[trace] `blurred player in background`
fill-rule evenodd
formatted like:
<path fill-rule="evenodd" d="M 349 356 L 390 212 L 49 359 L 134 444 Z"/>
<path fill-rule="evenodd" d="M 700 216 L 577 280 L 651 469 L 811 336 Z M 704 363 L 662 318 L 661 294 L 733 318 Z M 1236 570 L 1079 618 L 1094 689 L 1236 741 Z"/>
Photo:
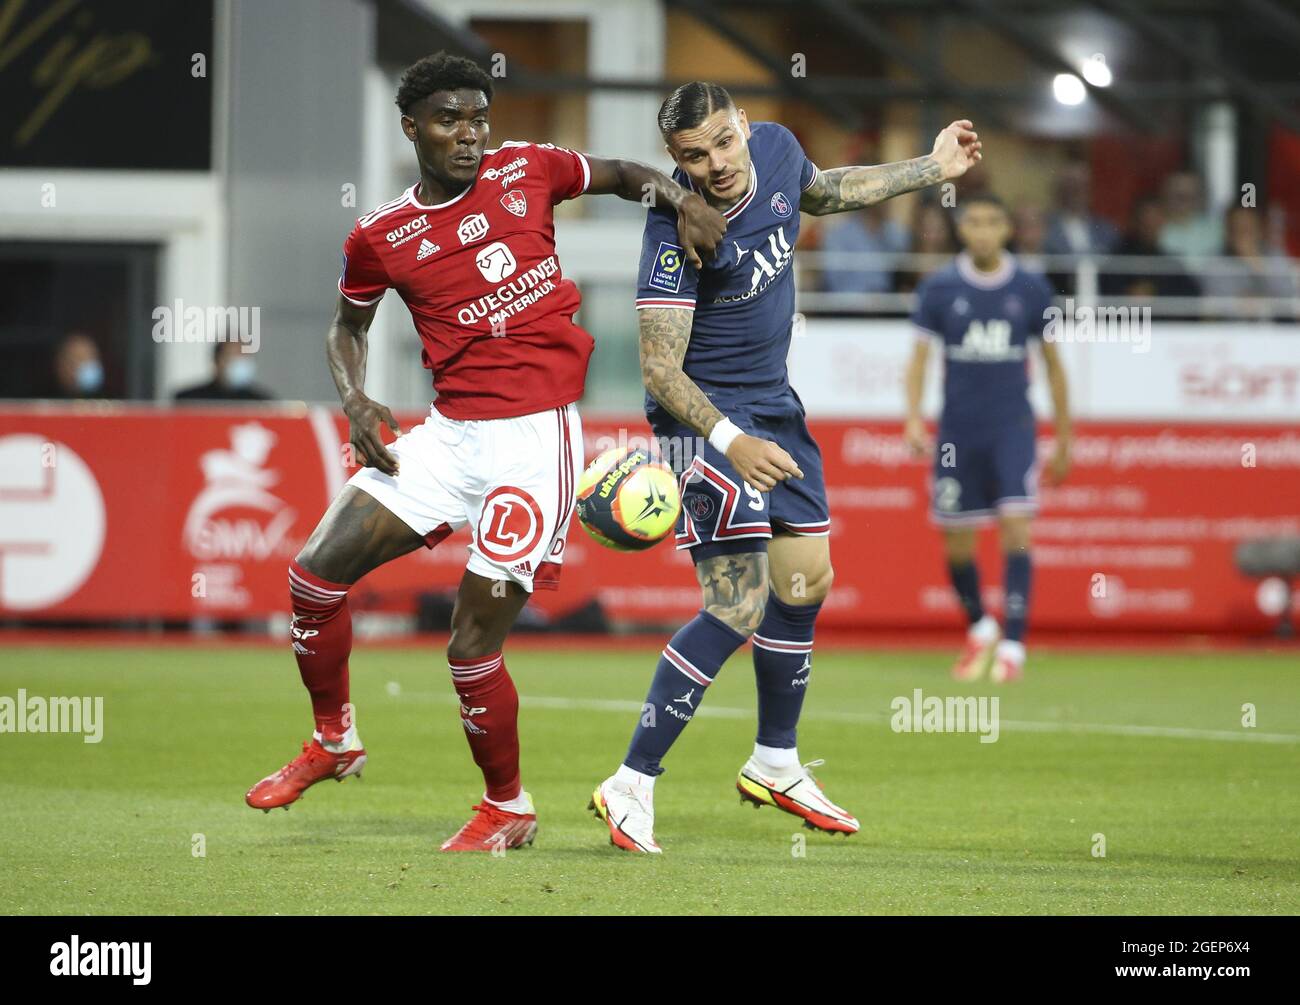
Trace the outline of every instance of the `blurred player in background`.
<path fill-rule="evenodd" d="M 823 830 L 849 834 L 859 829 L 856 818 L 827 799 L 796 751 L 796 728 L 810 676 L 814 621 L 831 585 L 830 522 L 820 452 L 806 427 L 802 403 L 789 385 L 786 364 L 795 312 L 792 254 L 798 239 L 801 211 L 816 215 L 851 211 L 961 175 L 980 158 L 978 138 L 967 121 L 955 122 L 939 134 L 930 155 L 892 164 L 818 171 L 788 128 L 776 123 L 751 123 L 717 84 L 694 82 L 678 88 L 662 105 L 657 123 L 678 169 L 673 177 L 703 195 L 727 220 L 726 239 L 714 260 L 702 264 L 680 245 L 669 206 L 650 209 L 643 237 L 637 303 L 648 420 L 682 481 L 684 510 L 677 531 L 678 548 L 691 550 L 704 608 L 664 647 L 624 763 L 594 791 L 590 807 L 606 822 L 615 845 L 636 852 L 660 852 L 653 834 L 653 789 L 664 756 L 688 723 L 725 660 L 751 636 L 758 692 L 758 729 L 755 749 L 736 780 L 743 799 L 780 808 Z"/>
<path fill-rule="evenodd" d="M 1056 441 L 1050 472 L 1057 483 L 1065 478 L 1070 466 L 1071 428 L 1066 378 L 1055 344 L 1042 338 L 1054 293 L 1042 275 L 1021 269 L 1005 248 L 1012 230 L 1006 206 L 994 195 L 980 193 L 962 199 L 957 228 L 965 249 L 950 266 L 926 279 L 918 289 L 913 321 L 919 334 L 906 377 L 906 441 L 917 456 L 934 452 L 930 517 L 942 530 L 951 580 L 969 624 L 967 643 L 952 672 L 958 680 L 974 680 L 988 672 L 996 683 L 1019 679 L 1025 665 L 1024 641 L 1031 589 L 1030 522 L 1038 507 L 1035 419 L 1028 401 L 1027 349 L 1031 338 L 1040 346 L 1053 401 Z M 976 561 L 977 529 L 997 518 L 1004 557 L 1004 627 L 983 610 Z M 936 444 L 930 441 L 920 409 L 930 343 L 942 348 L 944 363 L 943 405 Z"/>
<path fill-rule="evenodd" d="M 316 729 L 300 756 L 250 789 L 245 800 L 255 808 L 287 807 L 315 782 L 359 774 L 366 760 L 349 701 L 348 659 L 353 641 L 347 591 L 371 569 L 423 546 L 431 548 L 461 526 L 471 526 L 470 556 L 453 612 L 448 662 L 472 756 L 484 775 L 486 792 L 470 821 L 441 847 L 446 851 L 491 851 L 531 843 L 537 827 L 535 809 L 520 780 L 516 692 L 501 655 L 503 641 L 533 589 L 556 587 L 574 501 L 575 473 L 583 464 L 581 423 L 574 403 L 582 395 L 593 339 L 572 321 L 581 299 L 572 281 L 564 279 L 555 253 L 552 206 L 564 200 L 603 192 L 638 201 L 650 193 L 680 224 L 681 242 L 692 254 L 713 252 L 726 226 L 718 212 L 659 172 L 634 162 L 597 159 L 546 144 L 510 143 L 487 150 L 492 79 L 474 62 L 441 53 L 416 62 L 403 75 L 397 96 L 402 129 L 413 146 L 420 181 L 358 221 L 346 241 L 335 317 L 326 341 L 329 363 L 363 467 L 339 493 L 288 571 L 293 614 L 291 640 L 302 679 L 312 698 Z M 403 434 L 389 409 L 364 394 L 368 328 L 387 288 L 396 290 L 410 310 L 438 396 L 426 421 Z M 399 435 L 387 446 L 379 434 L 384 425 Z"/>

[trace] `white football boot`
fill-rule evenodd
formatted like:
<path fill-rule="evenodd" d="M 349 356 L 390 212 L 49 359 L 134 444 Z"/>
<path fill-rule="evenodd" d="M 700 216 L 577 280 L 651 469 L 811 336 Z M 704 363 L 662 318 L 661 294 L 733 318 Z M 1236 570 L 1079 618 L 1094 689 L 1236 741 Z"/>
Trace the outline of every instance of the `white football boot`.
<path fill-rule="evenodd" d="M 654 837 L 653 790 L 651 786 L 627 782 L 615 775 L 607 779 L 596 788 L 588 805 L 596 817 L 607 823 L 612 844 L 629 852 L 658 854 L 663 852 Z"/>
<path fill-rule="evenodd" d="M 809 769 L 824 764 L 823 760 L 814 760 L 783 775 L 772 775 L 751 756 L 741 770 L 736 783 L 742 802 L 750 802 L 757 808 L 766 805 L 774 806 L 803 819 L 805 827 L 832 833 L 853 834 L 859 830 L 859 821 L 845 810 L 829 800 Z"/>

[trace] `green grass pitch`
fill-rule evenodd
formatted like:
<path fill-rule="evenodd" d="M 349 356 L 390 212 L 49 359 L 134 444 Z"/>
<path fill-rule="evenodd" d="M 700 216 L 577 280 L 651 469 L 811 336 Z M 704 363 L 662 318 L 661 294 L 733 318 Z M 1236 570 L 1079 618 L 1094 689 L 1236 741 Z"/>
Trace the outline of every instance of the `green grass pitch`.
<path fill-rule="evenodd" d="M 1294 654 L 1033 652 L 1026 681 L 1005 689 L 949 682 L 950 652 L 819 652 L 799 738 L 802 756 L 827 760 L 818 773 L 831 797 L 857 814 L 864 828 L 851 839 L 810 833 L 781 811 L 741 806 L 733 783 L 753 741 L 754 684 L 748 649 L 732 658 L 667 763 L 656 797 L 661 858 L 634 857 L 616 850 L 585 807 L 591 790 L 621 759 L 657 654 L 624 649 L 506 650 L 520 692 L 524 782 L 540 809 L 536 846 L 499 856 L 439 854 L 437 844 L 465 821 L 482 788 L 467 747 L 440 652 L 368 647 L 360 642 L 352 664 L 353 699 L 370 758 L 364 780 L 319 784 L 288 811 L 251 811 L 241 800 L 249 785 L 290 758 L 310 729 L 309 707 L 288 648 L 8 648 L 0 664 L 0 695 L 103 695 L 105 734 L 96 746 L 75 735 L 0 734 L 0 913 L 156 913 L 596 913 L 600 914 L 1041 913 L 1300 913 L 1300 703 Z M 998 694 L 1002 726 L 997 743 L 981 744 L 974 734 L 905 734 L 890 730 L 890 702 L 919 686 L 927 695 Z M 1255 707 L 1256 726 L 1241 725 L 1245 703 Z"/>

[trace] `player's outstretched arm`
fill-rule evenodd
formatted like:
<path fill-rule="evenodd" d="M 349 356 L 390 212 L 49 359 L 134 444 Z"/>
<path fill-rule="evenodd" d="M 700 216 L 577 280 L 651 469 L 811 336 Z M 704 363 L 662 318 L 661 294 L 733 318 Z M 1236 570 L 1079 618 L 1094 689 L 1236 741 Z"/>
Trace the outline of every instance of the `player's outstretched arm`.
<path fill-rule="evenodd" d="M 334 318 L 327 335 L 327 356 L 331 373 L 349 422 L 349 438 L 360 463 L 374 467 L 388 475 L 397 475 L 398 461 L 385 447 L 379 435 L 380 423 L 386 424 L 395 434 L 400 435 L 401 431 L 390 409 L 368 398 L 363 391 L 367 352 L 367 332 L 376 312 L 378 303 L 363 307 L 355 305 L 340 295 Z"/>
<path fill-rule="evenodd" d="M 803 474 L 789 454 L 776 443 L 743 433 L 708 398 L 683 370 L 682 365 L 690 337 L 694 312 L 681 308 L 646 308 L 638 311 L 642 377 L 647 391 L 674 416 L 703 436 L 729 460 L 743 480 L 761 491 L 770 491 L 779 482 L 791 476 L 802 478 Z"/>
<path fill-rule="evenodd" d="M 913 456 L 925 456 L 931 452 L 932 447 L 922 414 L 922 400 L 929 347 L 928 340 L 918 339 L 914 342 L 913 353 L 906 371 L 904 385 L 906 408 L 904 438 Z"/>
<path fill-rule="evenodd" d="M 1056 344 L 1045 339 L 1040 342 L 1041 351 L 1052 399 L 1055 425 L 1055 448 L 1050 464 L 1053 483 L 1060 484 L 1067 477 L 1071 464 L 1072 432 L 1072 419 L 1070 411 L 1067 379 Z"/>
<path fill-rule="evenodd" d="M 687 261 L 697 269 L 702 267 L 701 256 L 712 257 L 726 232 L 726 220 L 700 196 L 682 187 L 658 170 L 635 161 L 587 157 L 592 177 L 586 191 L 590 194 L 614 194 L 626 200 L 640 202 L 648 207 L 667 206 L 676 211 L 678 218 L 678 234 Z"/>
<path fill-rule="evenodd" d="M 909 160 L 873 166 L 849 166 L 823 170 L 801 196 L 800 209 L 812 215 L 823 215 L 859 209 L 905 193 L 959 177 L 982 158 L 980 141 L 969 120 L 956 120 L 939 133 L 930 154 Z"/>

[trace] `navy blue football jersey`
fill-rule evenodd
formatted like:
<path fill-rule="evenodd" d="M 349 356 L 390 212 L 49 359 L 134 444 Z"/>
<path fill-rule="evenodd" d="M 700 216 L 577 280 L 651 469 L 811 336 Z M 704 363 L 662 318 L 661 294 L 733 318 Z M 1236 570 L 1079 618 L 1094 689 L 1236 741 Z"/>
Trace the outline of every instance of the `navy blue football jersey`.
<path fill-rule="evenodd" d="M 1030 338 L 1041 338 L 1046 323 L 1045 312 L 1052 304 L 1053 291 L 1043 276 L 1020 269 L 1013 256 L 1005 253 L 998 271 L 986 274 L 977 270 L 965 252 L 949 266 L 925 279 L 917 289 L 917 304 L 911 319 L 923 336 L 935 338 L 942 346 L 945 368 L 941 425 L 986 426 L 1014 423 L 1032 414 L 1028 399 L 1027 349 Z"/>
<path fill-rule="evenodd" d="M 694 310 L 691 336 L 683 364 L 684 372 L 715 401 L 736 402 L 759 400 L 788 386 L 786 367 L 796 303 L 792 256 L 799 235 L 801 194 L 817 179 L 818 171 L 788 128 L 774 122 L 752 123 L 749 147 L 752 169 L 747 193 L 725 214 L 727 231 L 716 255 L 698 271 L 685 260 L 678 236 L 676 212 L 665 206 L 648 210 L 639 269 L 637 308 L 676 307 Z M 694 188 L 679 168 L 672 176 L 682 186 Z"/>

